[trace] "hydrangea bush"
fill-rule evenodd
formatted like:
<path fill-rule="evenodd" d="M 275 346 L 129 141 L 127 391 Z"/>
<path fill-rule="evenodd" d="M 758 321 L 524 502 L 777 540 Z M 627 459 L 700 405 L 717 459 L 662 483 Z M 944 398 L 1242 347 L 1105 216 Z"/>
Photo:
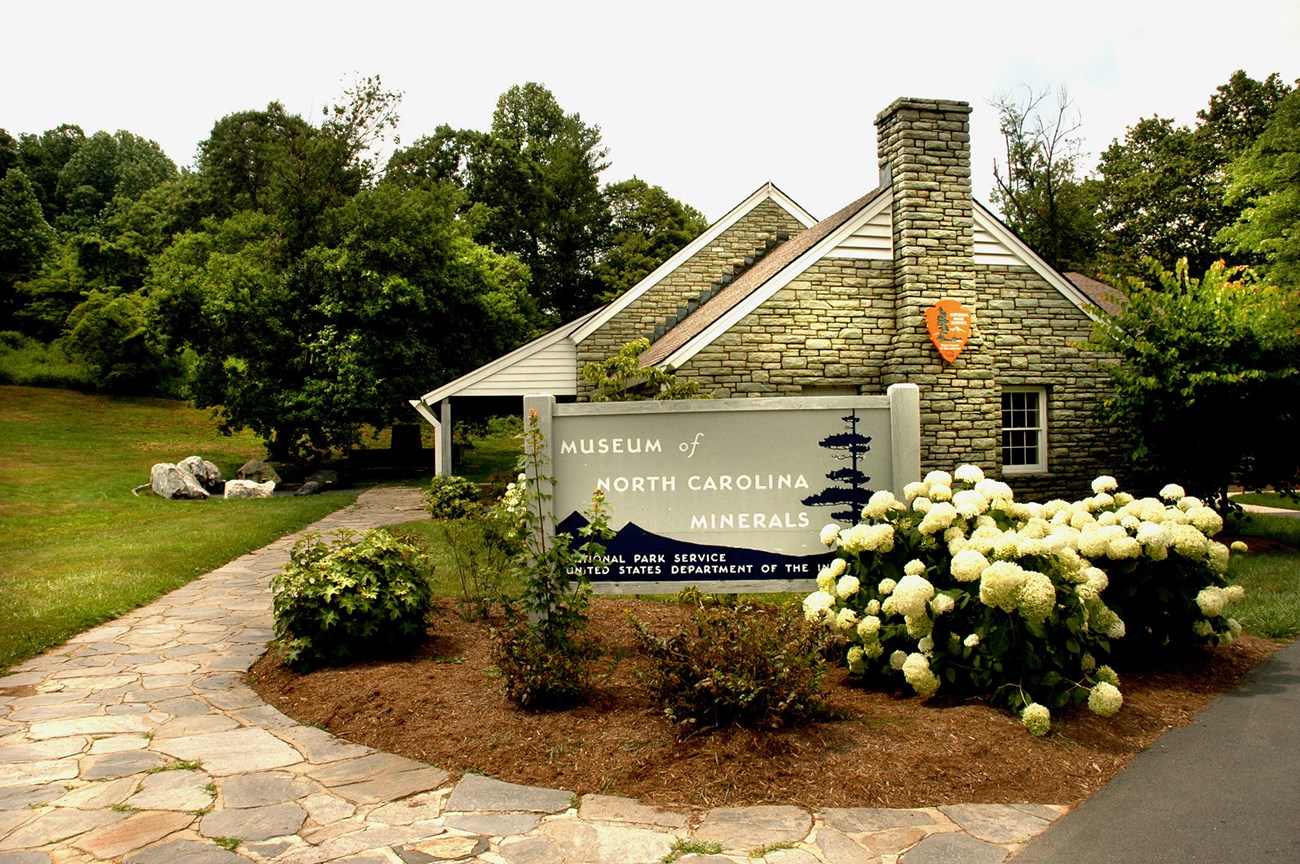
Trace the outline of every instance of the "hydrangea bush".
<path fill-rule="evenodd" d="M 821 540 L 838 554 L 818 575 L 818 589 L 804 600 L 805 617 L 823 624 L 849 642 L 846 660 L 851 673 L 884 683 L 903 681 L 922 697 L 942 690 L 958 695 L 982 695 L 1019 713 L 1030 732 L 1039 736 L 1050 730 L 1051 709 L 1082 703 L 1101 716 L 1114 715 L 1123 703 L 1117 674 L 1107 663 L 1118 645 L 1131 640 L 1143 650 L 1168 651 L 1228 642 L 1240 629 L 1225 611 L 1243 590 L 1225 583 L 1230 549 L 1210 539 L 1223 525 L 1217 514 L 1173 485 L 1162 491 L 1163 500 L 1120 493 L 1113 477 L 1096 478 L 1092 496 L 1077 502 L 1017 503 L 1008 484 L 985 477 L 978 466 L 964 465 L 951 474 L 937 470 L 905 488 L 905 502 L 884 491 L 872 496 L 858 524 L 846 529 L 835 523 L 822 529 Z"/>

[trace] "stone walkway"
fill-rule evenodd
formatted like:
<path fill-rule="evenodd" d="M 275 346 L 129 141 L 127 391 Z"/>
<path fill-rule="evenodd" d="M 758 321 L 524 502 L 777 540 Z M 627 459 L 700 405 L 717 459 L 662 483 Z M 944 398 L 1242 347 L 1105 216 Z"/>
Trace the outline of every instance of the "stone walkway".
<path fill-rule="evenodd" d="M 967 805 L 905 810 L 855 808 L 808 811 L 791 806 L 669 811 L 622 798 L 514 785 L 471 774 L 455 781 L 436 767 L 347 742 L 318 729 L 302 726 L 264 703 L 242 680 L 273 634 L 268 579 L 286 562 L 296 534 L 234 561 L 149 605 L 83 634 L 0 678 L 0 864 L 117 861 L 142 864 L 242 864 L 249 861 L 289 864 L 474 861 L 496 864 L 651 864 L 679 851 L 681 864 L 816 864 L 931 864 L 997 864 L 1052 823 L 1066 808 L 1037 805 Z M 416 488 L 384 488 L 366 492 L 352 505 L 312 525 L 310 530 L 359 529 L 422 518 L 422 493 Z"/>

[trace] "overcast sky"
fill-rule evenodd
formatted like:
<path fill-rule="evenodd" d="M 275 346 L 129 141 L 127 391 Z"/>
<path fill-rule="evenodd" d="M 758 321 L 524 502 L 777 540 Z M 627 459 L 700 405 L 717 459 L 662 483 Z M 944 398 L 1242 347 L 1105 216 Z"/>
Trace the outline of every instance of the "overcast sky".
<path fill-rule="evenodd" d="M 795 0 L 787 3 L 654 0 L 647 2 L 356 2 L 52 2 L 7 6 L 0 62 L 0 126 L 15 135 L 73 122 L 89 132 L 124 129 L 158 142 L 175 162 L 186 166 L 218 117 L 275 101 L 314 120 L 355 76 L 379 74 L 387 88 L 403 91 L 401 139 L 409 143 L 442 124 L 486 130 L 497 96 L 516 82 L 539 81 L 550 88 L 563 108 L 600 127 L 611 163 L 606 182 L 637 175 L 716 219 L 768 179 L 820 218 L 876 186 L 874 116 L 898 96 L 956 99 L 971 102 L 975 193 L 987 202 L 1000 141 L 991 100 L 1001 93 L 1065 85 L 1080 114 L 1088 164 L 1139 117 L 1157 114 L 1190 124 L 1216 87 L 1240 67 L 1258 80 L 1275 71 L 1290 83 L 1300 76 L 1300 4 L 1297 0 L 1028 2 Z"/>

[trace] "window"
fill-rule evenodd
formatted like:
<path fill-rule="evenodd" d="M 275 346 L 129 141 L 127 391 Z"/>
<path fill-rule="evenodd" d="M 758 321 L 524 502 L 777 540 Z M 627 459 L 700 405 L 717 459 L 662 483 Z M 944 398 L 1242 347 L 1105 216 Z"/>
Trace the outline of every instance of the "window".
<path fill-rule="evenodd" d="M 1020 473 L 1043 472 L 1047 471 L 1047 445 L 1046 390 L 1040 387 L 1005 387 L 1001 396 L 1002 426 L 1002 467 L 1004 473 Z"/>

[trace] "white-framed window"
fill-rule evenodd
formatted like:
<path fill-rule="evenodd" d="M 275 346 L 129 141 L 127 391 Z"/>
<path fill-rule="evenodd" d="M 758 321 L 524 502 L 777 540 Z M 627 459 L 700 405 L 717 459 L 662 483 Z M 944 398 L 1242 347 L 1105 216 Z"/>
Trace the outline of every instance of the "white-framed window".
<path fill-rule="evenodd" d="M 1047 395 L 1045 388 L 1030 386 L 1003 387 L 1001 397 L 1001 445 L 1003 473 L 1039 473 L 1047 471 Z"/>

